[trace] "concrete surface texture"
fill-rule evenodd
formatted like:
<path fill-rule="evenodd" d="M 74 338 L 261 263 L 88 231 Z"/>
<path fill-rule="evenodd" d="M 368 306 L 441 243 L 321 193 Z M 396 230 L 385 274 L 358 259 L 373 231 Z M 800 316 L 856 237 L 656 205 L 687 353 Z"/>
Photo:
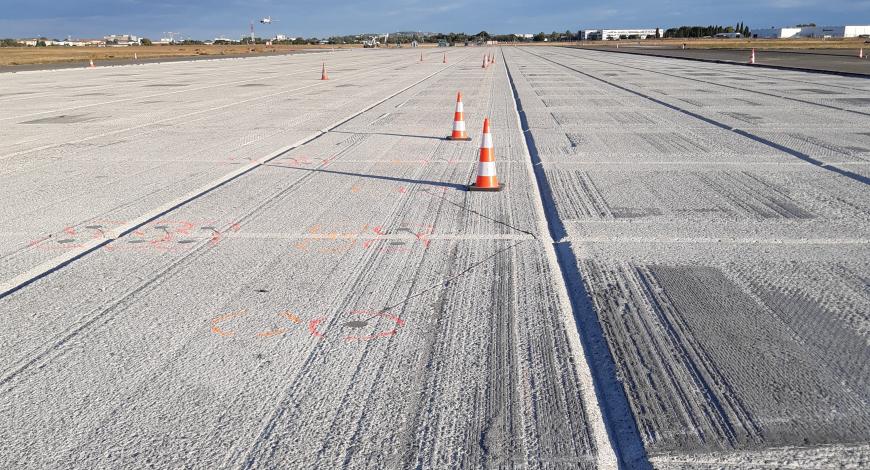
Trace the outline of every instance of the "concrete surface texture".
<path fill-rule="evenodd" d="M 869 360 L 870 256 L 870 80 L 556 48 L 496 48 L 497 63 L 481 69 L 482 47 L 441 51 L 377 50 L 0 74 L 0 311 L 0 466 L 10 468 L 770 468 L 862 468 L 870 464 Z M 508 187 L 500 193 L 471 193 L 484 117 L 490 117 L 499 177 Z M 462 90 L 470 142 L 448 142 L 457 90 Z M 318 80 L 325 61 L 331 80 Z"/>
<path fill-rule="evenodd" d="M 870 77 L 870 43 L 862 44 L 858 43 L 854 49 L 828 49 L 794 50 L 760 49 L 756 50 L 756 65 L 780 67 L 862 75 Z M 609 45 L 605 47 L 582 47 L 588 50 L 599 50 L 608 52 L 646 55 L 662 57 L 731 62 L 745 64 L 750 61 L 751 49 L 747 48 L 690 48 L 684 49 L 671 47 L 647 46 L 628 44 L 620 44 L 619 48 Z M 863 45 L 863 59 L 858 57 Z"/>

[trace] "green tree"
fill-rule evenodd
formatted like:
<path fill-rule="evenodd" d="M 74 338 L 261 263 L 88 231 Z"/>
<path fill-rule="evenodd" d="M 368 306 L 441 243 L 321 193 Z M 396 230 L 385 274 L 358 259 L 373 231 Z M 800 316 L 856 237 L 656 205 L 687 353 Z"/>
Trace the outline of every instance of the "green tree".
<path fill-rule="evenodd" d="M 153 44 L 151 40 L 147 38 L 142 38 L 141 41 L 141 45 L 144 46 L 152 46 Z"/>

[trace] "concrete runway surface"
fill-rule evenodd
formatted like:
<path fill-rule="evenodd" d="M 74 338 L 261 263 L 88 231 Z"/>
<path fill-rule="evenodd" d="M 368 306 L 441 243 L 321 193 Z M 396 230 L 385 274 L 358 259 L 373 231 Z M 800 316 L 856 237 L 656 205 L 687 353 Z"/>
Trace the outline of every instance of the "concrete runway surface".
<path fill-rule="evenodd" d="M 0 312 L 0 468 L 863 468 L 870 464 L 870 216 L 870 80 L 568 49 L 495 47 L 496 64 L 482 69 L 483 47 L 423 50 L 377 50 L 19 73 L 0 76 Z M 463 187 L 474 179 L 483 117 L 490 117 L 502 193 L 470 193 Z M 462 90 L 470 142 L 447 142 L 457 90 Z M 332 79 L 319 81 L 323 60 Z"/>
<path fill-rule="evenodd" d="M 870 42 L 864 47 L 865 59 L 858 58 L 860 44 L 854 49 L 830 49 L 792 50 L 760 49 L 756 51 L 756 64 L 761 66 L 820 71 L 870 77 Z M 752 49 L 733 49 L 729 48 L 715 49 L 685 49 L 669 47 L 641 46 L 622 44 L 618 50 L 614 46 L 591 48 L 587 49 L 630 54 L 636 54 L 663 57 L 693 59 L 713 62 L 718 61 L 746 64 L 749 60 Z"/>

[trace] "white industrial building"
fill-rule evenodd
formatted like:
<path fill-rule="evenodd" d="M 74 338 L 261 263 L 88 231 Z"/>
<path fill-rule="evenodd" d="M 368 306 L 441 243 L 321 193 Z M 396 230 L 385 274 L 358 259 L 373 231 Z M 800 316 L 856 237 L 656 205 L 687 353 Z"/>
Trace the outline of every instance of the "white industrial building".
<path fill-rule="evenodd" d="M 580 36 L 581 40 L 613 40 L 622 38 L 629 39 L 639 39 L 656 38 L 661 30 L 658 28 L 649 28 L 645 29 L 606 29 L 580 30 Z"/>
<path fill-rule="evenodd" d="M 767 28 L 751 29 L 752 37 L 761 38 L 850 38 L 864 36 L 870 36 L 870 25 L 862 26 L 853 26 L 811 26 L 789 27 Z"/>

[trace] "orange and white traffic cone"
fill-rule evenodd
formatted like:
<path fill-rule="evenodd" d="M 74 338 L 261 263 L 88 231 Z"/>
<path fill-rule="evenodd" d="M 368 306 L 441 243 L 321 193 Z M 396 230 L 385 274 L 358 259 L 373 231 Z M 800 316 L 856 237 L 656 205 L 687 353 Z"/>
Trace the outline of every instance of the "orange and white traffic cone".
<path fill-rule="evenodd" d="M 322 65 L 322 73 L 321 80 L 329 80 L 329 78 L 325 68 L 325 61 Z"/>
<path fill-rule="evenodd" d="M 443 55 L 443 59 L 442 63 L 446 63 L 445 64 L 447 63 L 446 51 Z"/>
<path fill-rule="evenodd" d="M 496 170 L 492 138 L 490 131 L 490 127 L 488 117 L 484 121 L 483 133 L 481 142 L 479 163 L 476 181 L 474 184 L 468 186 L 468 191 L 488 191 L 493 192 L 502 190 L 505 186 L 499 183 L 496 174 Z"/>
<path fill-rule="evenodd" d="M 93 59 L 90 59 L 89 64 L 89 68 L 95 68 L 95 65 Z"/>
<path fill-rule="evenodd" d="M 138 60 L 138 54 L 134 52 L 134 60 Z"/>
<path fill-rule="evenodd" d="M 493 65 L 495 62 L 496 54 L 493 52 L 491 55 L 491 61 L 490 61 Z"/>
<path fill-rule="evenodd" d="M 487 63 L 487 59 L 486 54 L 483 58 L 482 68 L 486 68 L 488 64 Z"/>
<path fill-rule="evenodd" d="M 755 48 L 752 48 L 751 54 L 749 62 L 751 64 L 755 64 L 756 62 L 756 55 Z"/>
<path fill-rule="evenodd" d="M 467 141 L 471 140 L 466 131 L 466 127 L 464 119 L 464 111 L 461 92 L 457 92 L 456 106 L 455 110 L 453 128 L 452 134 L 446 138 L 449 140 Z"/>
<path fill-rule="evenodd" d="M 421 51 L 420 58 L 420 62 L 423 62 L 424 60 L 423 54 Z"/>

